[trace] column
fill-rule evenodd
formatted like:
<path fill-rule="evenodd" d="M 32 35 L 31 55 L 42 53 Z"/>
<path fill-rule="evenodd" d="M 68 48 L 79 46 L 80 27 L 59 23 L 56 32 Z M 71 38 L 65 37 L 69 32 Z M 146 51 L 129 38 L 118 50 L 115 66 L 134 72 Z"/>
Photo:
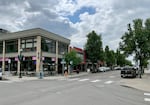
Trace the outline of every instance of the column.
<path fill-rule="evenodd" d="M 20 55 L 21 43 L 21 39 L 18 39 L 18 55 Z M 17 70 L 17 74 L 21 73 L 20 72 L 20 62 L 18 58 L 18 63 Z M 17 55 L 17 57 L 18 57 L 18 56 Z"/>
<path fill-rule="evenodd" d="M 55 60 L 56 65 L 55 68 L 56 72 L 58 72 L 58 41 L 56 41 L 56 60 L 55 58 L 56 62 Z"/>
<path fill-rule="evenodd" d="M 41 45 L 41 36 L 37 36 L 37 40 L 36 53 L 36 73 L 39 73 L 40 71 L 41 65 L 42 67 L 41 62 L 42 58 Z"/>
<path fill-rule="evenodd" d="M 3 58 L 2 63 L 2 71 L 4 74 L 5 70 L 5 41 L 3 41 L 3 56 L 2 60 Z"/>

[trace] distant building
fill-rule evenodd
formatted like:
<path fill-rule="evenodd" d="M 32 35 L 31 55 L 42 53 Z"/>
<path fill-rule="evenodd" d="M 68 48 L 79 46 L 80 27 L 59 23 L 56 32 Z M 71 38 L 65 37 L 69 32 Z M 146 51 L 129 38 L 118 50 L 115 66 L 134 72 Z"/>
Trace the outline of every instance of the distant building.
<path fill-rule="evenodd" d="M 78 67 L 81 71 L 85 71 L 86 69 L 86 59 L 85 50 L 82 49 L 77 47 L 70 47 L 70 52 L 72 50 L 76 51 L 77 55 L 77 56 L 81 58 L 81 62 L 78 66 Z"/>
<path fill-rule="evenodd" d="M 20 72 L 20 66 L 23 71 L 26 72 L 31 72 L 38 73 L 41 69 L 45 72 L 48 72 L 53 69 L 54 70 L 58 73 L 62 73 L 62 67 L 61 63 L 62 57 L 63 52 L 68 52 L 69 50 L 69 48 L 70 40 L 61 36 L 55 34 L 47 31 L 40 28 L 34 28 L 36 29 L 32 29 L 16 32 L 9 32 L 6 30 L 0 29 L 0 67 L 2 67 L 3 71 L 3 72 L 8 71 L 9 67 L 10 66 L 10 71 L 13 72 L 19 73 Z M 23 65 L 20 65 L 20 62 L 18 59 L 18 54 L 19 56 L 21 52 L 20 52 L 22 49 L 22 55 L 24 56 L 22 64 Z"/>

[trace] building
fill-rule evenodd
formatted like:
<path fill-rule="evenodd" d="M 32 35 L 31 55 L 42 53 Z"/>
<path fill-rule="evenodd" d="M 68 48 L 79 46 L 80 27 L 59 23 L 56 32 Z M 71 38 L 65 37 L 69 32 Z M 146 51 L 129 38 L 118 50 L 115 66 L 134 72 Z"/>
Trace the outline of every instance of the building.
<path fill-rule="evenodd" d="M 79 66 L 78 64 L 78 68 L 82 71 L 85 71 L 86 69 L 86 59 L 85 50 L 82 49 L 77 47 L 70 47 L 70 52 L 72 50 L 76 51 L 77 55 L 77 56 L 81 58 L 81 62 Z"/>
<path fill-rule="evenodd" d="M 35 73 L 35 74 L 40 72 L 40 70 L 43 70 L 44 72 L 55 71 L 58 73 L 62 73 L 62 67 L 61 62 L 63 55 L 64 52 L 68 52 L 69 50 L 69 48 L 70 40 L 61 36 L 55 34 L 47 31 L 43 29 L 39 28 L 34 28 L 36 29 L 32 29 L 16 32 L 12 32 L 12 33 L 5 30 L 3 31 L 1 28 L 0 35 L 0 68 L 1 66 L 4 74 L 6 71 L 10 71 L 12 73 L 20 73 L 20 69 L 22 73 L 28 73 L 30 72 Z M 18 60 L 18 55 L 24 55 L 22 63 Z"/>

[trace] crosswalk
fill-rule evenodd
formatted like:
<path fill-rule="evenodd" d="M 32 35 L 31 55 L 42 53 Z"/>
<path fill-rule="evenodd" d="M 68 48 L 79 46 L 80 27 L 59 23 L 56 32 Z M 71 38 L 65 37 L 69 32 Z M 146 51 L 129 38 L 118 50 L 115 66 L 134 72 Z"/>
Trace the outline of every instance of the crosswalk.
<path fill-rule="evenodd" d="M 144 101 L 149 102 L 150 102 L 150 93 L 144 93 L 145 99 L 144 97 Z"/>
<path fill-rule="evenodd" d="M 3 80 L 5 81 L 0 81 L 0 83 L 12 83 L 21 82 L 25 82 L 22 80 Z"/>
<path fill-rule="evenodd" d="M 95 83 L 102 82 L 107 85 L 107 84 L 111 84 L 115 82 L 111 80 L 104 80 L 96 79 L 82 78 L 62 78 L 64 79 L 59 79 L 57 80 L 63 81 L 74 82 L 72 81 L 82 82 L 86 82 Z"/>

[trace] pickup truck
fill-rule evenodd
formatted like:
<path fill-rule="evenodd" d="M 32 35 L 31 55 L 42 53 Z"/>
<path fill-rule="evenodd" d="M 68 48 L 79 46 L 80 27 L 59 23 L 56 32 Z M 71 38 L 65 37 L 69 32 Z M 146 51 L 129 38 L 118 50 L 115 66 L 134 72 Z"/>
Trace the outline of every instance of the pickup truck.
<path fill-rule="evenodd" d="M 137 71 L 138 70 L 133 67 L 124 67 L 121 71 L 121 76 L 122 78 L 127 77 L 136 77 L 137 73 L 136 74 Z"/>

